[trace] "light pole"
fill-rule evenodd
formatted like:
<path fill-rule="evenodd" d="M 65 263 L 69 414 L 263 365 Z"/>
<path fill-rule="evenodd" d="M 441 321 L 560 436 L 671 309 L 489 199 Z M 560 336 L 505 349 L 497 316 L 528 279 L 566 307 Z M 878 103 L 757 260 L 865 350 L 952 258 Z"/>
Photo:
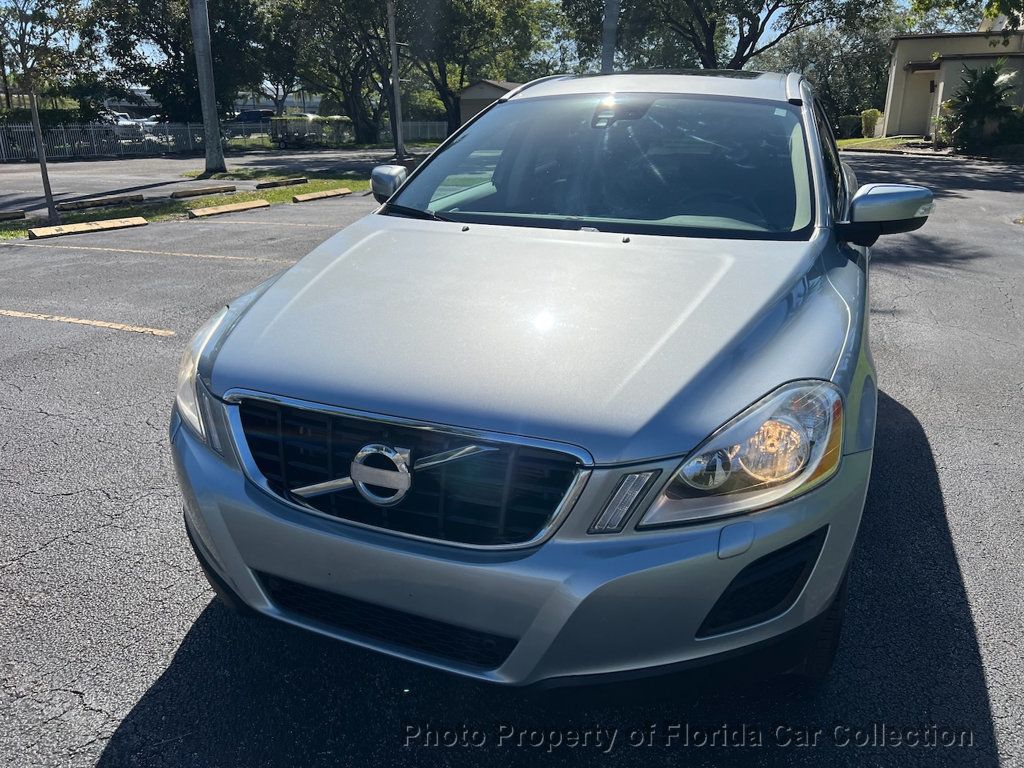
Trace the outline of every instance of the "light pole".
<path fill-rule="evenodd" d="M 602 30 L 602 61 L 601 70 L 602 74 L 612 74 L 614 67 L 614 57 L 617 33 L 617 27 L 620 5 L 619 0 L 605 0 Z"/>
<path fill-rule="evenodd" d="M 219 124 L 213 71 L 207 0 L 189 0 L 191 22 L 204 129 L 204 142 L 206 157 L 205 171 L 207 175 L 226 171 Z"/>
<path fill-rule="evenodd" d="M 386 0 L 388 32 L 391 62 L 391 76 L 393 96 L 394 113 L 392 117 L 394 125 L 393 136 L 395 147 L 396 160 L 400 161 L 405 158 L 405 150 L 402 132 L 402 119 L 400 95 L 399 66 L 398 48 L 396 39 L 395 0 Z"/>

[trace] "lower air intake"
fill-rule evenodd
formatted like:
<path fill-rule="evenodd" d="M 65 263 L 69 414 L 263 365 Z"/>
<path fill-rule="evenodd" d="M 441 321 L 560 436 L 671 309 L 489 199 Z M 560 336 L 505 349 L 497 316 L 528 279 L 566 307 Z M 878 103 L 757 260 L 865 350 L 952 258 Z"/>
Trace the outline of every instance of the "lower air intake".
<path fill-rule="evenodd" d="M 452 662 L 482 669 L 494 669 L 502 664 L 517 644 L 515 639 L 486 633 L 423 617 L 305 585 L 269 574 L 259 573 L 258 577 L 270 600 L 281 610 L 372 641 L 378 641 Z"/>
<path fill-rule="evenodd" d="M 826 525 L 812 534 L 750 563 L 730 583 L 708 614 L 697 633 L 698 638 L 719 634 L 754 625 L 778 616 L 791 607 L 803 589 L 818 558 L 828 530 Z"/>

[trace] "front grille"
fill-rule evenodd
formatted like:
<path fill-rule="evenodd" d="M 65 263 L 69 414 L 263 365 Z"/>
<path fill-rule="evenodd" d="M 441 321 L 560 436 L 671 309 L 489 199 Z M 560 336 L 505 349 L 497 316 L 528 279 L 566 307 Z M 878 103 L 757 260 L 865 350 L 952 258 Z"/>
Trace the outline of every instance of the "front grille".
<path fill-rule="evenodd" d="M 697 633 L 697 637 L 704 637 L 750 626 L 778 616 L 793 604 L 802 590 L 817 560 L 827 533 L 826 525 L 810 535 L 758 559 L 743 568 L 730 583 L 708 614 Z"/>
<path fill-rule="evenodd" d="M 397 532 L 458 543 L 486 546 L 510 545 L 530 541 L 546 527 L 569 488 L 580 465 L 575 457 L 555 451 L 500 443 L 489 443 L 424 428 L 388 424 L 341 414 L 322 412 L 255 399 L 243 399 L 239 406 L 243 431 L 250 453 L 272 491 L 285 498 L 312 507 L 331 516 Z M 301 500 L 289 494 L 289 490 L 349 475 L 350 462 L 361 447 L 372 443 L 411 449 L 412 460 L 473 444 L 497 449 L 426 470 L 414 471 L 411 489 L 396 506 L 382 507 L 368 501 L 354 488 Z"/>
<path fill-rule="evenodd" d="M 268 596 L 280 609 L 365 638 L 384 642 L 446 660 L 483 669 L 494 669 L 502 664 L 516 645 L 516 639 L 486 633 L 434 620 L 312 587 L 264 573 L 257 573 Z"/>

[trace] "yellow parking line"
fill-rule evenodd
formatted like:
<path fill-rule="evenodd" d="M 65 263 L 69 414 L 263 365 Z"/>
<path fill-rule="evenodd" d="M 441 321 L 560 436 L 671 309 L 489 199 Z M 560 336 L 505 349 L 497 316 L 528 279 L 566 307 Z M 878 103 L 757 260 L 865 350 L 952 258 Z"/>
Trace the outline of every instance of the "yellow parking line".
<path fill-rule="evenodd" d="M 256 224 L 286 227 L 319 228 L 331 228 L 339 230 L 343 227 L 334 222 L 314 224 L 308 223 L 290 222 L 268 221 L 256 218 L 241 220 L 235 218 L 234 220 L 224 219 L 203 219 L 202 224 L 235 225 L 243 225 L 247 226 Z M 195 221 L 191 224 L 195 227 Z"/>
<path fill-rule="evenodd" d="M 295 260 L 277 259 L 251 256 L 221 255 L 151 250 L 128 248 L 117 248 L 54 243 L 50 244 L 23 242 L 11 242 L 4 245 L 10 247 L 26 247 L 49 248 L 119 253 L 126 253 L 163 256 L 176 256 L 207 259 L 263 262 L 289 264 L 293 264 Z"/>
<path fill-rule="evenodd" d="M 42 320 L 83 325 L 164 337 L 175 336 L 174 331 L 105 321 L 85 319 L 66 316 L 27 312 L 12 310 L 0 309 L 0 316 L 27 319 Z"/>

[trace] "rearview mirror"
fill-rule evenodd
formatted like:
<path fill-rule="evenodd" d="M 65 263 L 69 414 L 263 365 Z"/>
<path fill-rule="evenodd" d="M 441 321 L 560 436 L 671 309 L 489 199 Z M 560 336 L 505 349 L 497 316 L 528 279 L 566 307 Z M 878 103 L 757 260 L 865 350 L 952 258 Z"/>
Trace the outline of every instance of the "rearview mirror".
<path fill-rule="evenodd" d="M 932 191 L 924 187 L 911 185 L 887 184 L 869 184 L 861 187 L 853 197 L 850 207 L 849 221 L 836 225 L 839 238 L 858 245 L 871 246 L 880 235 L 913 231 L 923 226 L 934 207 Z"/>
<path fill-rule="evenodd" d="M 373 195 L 377 201 L 383 203 L 387 201 L 404 181 L 407 175 L 407 169 L 400 165 L 382 165 L 374 168 L 371 173 L 371 187 Z"/>

